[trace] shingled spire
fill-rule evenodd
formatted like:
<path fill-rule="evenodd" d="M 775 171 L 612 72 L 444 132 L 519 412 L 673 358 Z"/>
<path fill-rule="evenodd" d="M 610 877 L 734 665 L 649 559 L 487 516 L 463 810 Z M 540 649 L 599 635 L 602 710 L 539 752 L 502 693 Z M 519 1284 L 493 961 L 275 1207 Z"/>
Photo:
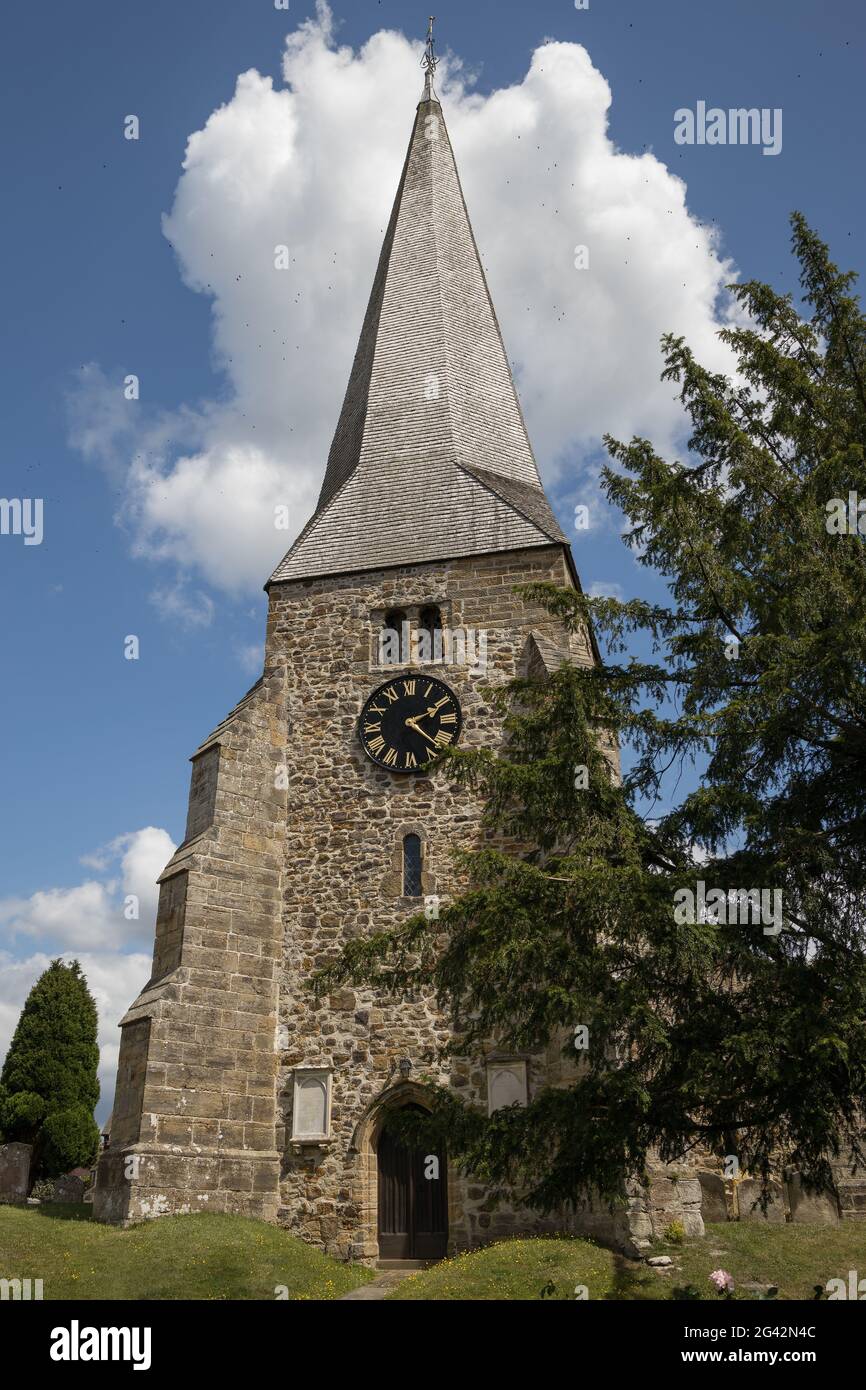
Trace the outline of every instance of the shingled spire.
<path fill-rule="evenodd" d="M 333 442 L 316 511 L 270 579 L 274 582 L 566 542 L 542 488 L 470 223 L 442 111 L 432 85 L 434 61 L 429 33 L 425 84 Z"/>

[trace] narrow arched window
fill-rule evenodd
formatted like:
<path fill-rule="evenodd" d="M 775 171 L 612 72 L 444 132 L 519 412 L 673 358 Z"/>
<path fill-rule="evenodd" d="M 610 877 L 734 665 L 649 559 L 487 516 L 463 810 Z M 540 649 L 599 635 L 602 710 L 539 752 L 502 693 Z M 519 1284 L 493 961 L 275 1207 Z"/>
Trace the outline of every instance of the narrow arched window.
<path fill-rule="evenodd" d="M 431 605 L 422 609 L 419 616 L 418 648 L 419 660 L 424 661 L 441 660 L 443 652 L 442 625 L 441 613 L 439 608 Z"/>
<path fill-rule="evenodd" d="M 403 840 L 403 895 L 409 897 L 422 897 L 422 849 L 420 837 L 416 834 L 407 834 Z"/>
<path fill-rule="evenodd" d="M 406 614 L 402 609 L 394 609 L 386 613 L 379 639 L 379 664 L 384 665 L 396 665 L 407 664 L 408 658 L 404 650 L 408 643 L 404 640 L 405 634 Z"/>

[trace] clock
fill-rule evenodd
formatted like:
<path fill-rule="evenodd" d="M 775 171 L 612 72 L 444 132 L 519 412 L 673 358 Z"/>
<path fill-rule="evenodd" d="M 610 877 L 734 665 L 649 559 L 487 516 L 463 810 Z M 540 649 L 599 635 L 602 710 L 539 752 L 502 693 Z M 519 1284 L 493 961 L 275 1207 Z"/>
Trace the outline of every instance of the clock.
<path fill-rule="evenodd" d="M 377 765 L 391 772 L 410 773 L 423 770 L 447 748 L 457 742 L 462 726 L 462 713 L 457 696 L 444 682 L 408 671 L 381 685 L 368 698 L 359 717 L 358 732 L 365 753 Z"/>

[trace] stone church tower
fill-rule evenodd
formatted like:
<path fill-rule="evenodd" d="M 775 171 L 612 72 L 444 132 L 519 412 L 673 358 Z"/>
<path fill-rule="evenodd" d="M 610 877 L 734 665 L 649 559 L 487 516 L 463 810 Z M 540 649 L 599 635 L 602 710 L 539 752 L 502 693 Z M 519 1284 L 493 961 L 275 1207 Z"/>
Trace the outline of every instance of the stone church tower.
<path fill-rule="evenodd" d="M 442 111 L 427 76 L 315 512 L 271 578 L 264 675 L 194 753 L 186 837 L 161 876 L 152 976 L 123 1021 L 111 1140 L 100 1161 L 93 1211 L 103 1221 L 129 1221 L 170 1212 L 229 1211 L 280 1222 L 333 1254 L 353 1259 L 430 1258 L 507 1234 L 565 1227 L 515 1207 L 495 1206 L 439 1154 L 439 1169 L 390 1140 L 384 1120 L 395 1105 L 425 1105 L 425 1081 L 444 1083 L 485 1108 L 524 1100 L 564 1078 L 561 1052 L 440 1061 L 448 1030 L 429 998 L 397 1003 L 348 987 L 316 1002 L 308 979 L 346 939 L 396 924 L 424 905 L 431 916 L 459 891 L 451 851 L 480 841 L 480 807 L 468 792 L 457 790 L 426 754 L 458 738 L 467 747 L 497 747 L 502 731 L 484 689 L 570 659 L 592 662 L 591 640 L 568 639 L 549 614 L 514 595 L 515 586 L 533 581 L 578 584 L 569 548 L 543 491 L 472 232 Z M 580 1228 L 601 1231 L 607 1218 L 587 1216 Z"/>

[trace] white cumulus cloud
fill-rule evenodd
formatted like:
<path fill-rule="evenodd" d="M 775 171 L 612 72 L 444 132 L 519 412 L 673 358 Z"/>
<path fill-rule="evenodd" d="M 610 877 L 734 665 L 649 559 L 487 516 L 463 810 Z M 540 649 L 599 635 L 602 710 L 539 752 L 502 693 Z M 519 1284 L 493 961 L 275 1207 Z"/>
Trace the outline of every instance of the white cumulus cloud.
<path fill-rule="evenodd" d="M 103 875 L 73 886 L 41 889 L 26 898 L 0 898 L 0 922 L 7 940 L 24 937 L 39 939 L 51 951 L 103 948 L 116 951 L 137 942 L 152 940 L 158 894 L 156 879 L 176 849 L 167 831 L 154 827 L 148 827 L 119 836 L 98 851 L 83 857 L 85 866 Z M 130 915 L 134 906 L 128 899 L 137 898 L 137 916 Z"/>
<path fill-rule="evenodd" d="M 0 926 L 7 949 L 0 950 L 0 1060 L 5 1056 L 26 997 L 52 959 L 79 960 L 98 1009 L 101 1099 L 96 1113 L 99 1121 L 106 1119 L 112 1104 L 119 1043 L 117 1024 L 150 976 L 158 891 L 156 880 L 176 848 L 167 830 L 151 826 L 120 835 L 81 859 L 94 876 L 73 887 L 40 889 L 28 897 L 0 899 Z M 133 895 L 138 901 L 138 918 L 127 918 L 124 909 Z M 26 941 L 29 953 L 18 957 L 12 948 Z"/>

